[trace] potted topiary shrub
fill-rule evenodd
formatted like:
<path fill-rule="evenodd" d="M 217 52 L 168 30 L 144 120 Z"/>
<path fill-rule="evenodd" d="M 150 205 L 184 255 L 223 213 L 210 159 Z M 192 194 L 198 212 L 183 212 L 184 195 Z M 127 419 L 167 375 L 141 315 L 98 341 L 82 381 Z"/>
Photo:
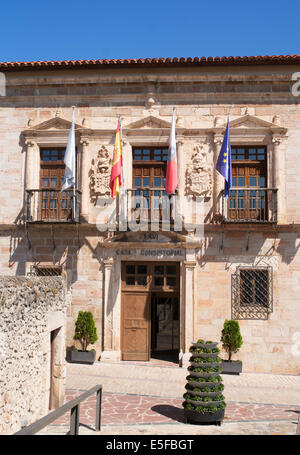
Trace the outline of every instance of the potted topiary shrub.
<path fill-rule="evenodd" d="M 82 348 L 82 350 L 72 349 L 70 353 L 70 363 L 78 363 L 93 364 L 95 360 L 96 352 L 94 349 L 90 350 L 86 350 L 89 344 L 94 344 L 98 339 L 97 330 L 93 316 L 90 311 L 79 311 L 76 323 L 75 324 L 75 331 L 74 340 L 79 340 Z"/>
<path fill-rule="evenodd" d="M 190 365 L 188 368 L 189 375 L 187 377 L 186 392 L 183 396 L 185 400 L 183 403 L 185 419 L 187 423 L 202 424 L 215 424 L 220 425 L 224 417 L 226 404 L 225 398 L 222 394 L 224 387 L 221 376 L 220 376 L 222 360 L 218 355 L 220 351 L 215 342 L 207 341 L 200 339 L 196 342 L 192 343 L 190 350 L 191 355 L 190 360 Z"/>
<path fill-rule="evenodd" d="M 222 361 L 222 374 L 234 374 L 239 375 L 242 371 L 242 362 L 238 360 L 232 361 L 232 353 L 237 353 L 241 346 L 242 346 L 243 342 L 238 321 L 234 320 L 225 320 L 224 325 L 222 332 L 221 340 L 223 349 L 228 353 L 228 359 Z"/>

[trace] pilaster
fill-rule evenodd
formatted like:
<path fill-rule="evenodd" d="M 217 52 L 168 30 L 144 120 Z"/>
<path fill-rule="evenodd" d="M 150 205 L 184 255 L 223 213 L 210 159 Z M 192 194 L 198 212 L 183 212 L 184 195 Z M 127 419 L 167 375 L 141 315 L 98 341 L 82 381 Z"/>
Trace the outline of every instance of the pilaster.
<path fill-rule="evenodd" d="M 121 356 L 120 349 L 120 291 L 118 288 L 120 285 L 120 274 L 116 269 L 114 260 L 111 258 L 103 261 L 104 267 L 104 297 L 103 320 L 103 351 L 101 355 L 101 361 L 119 361 Z"/>
<path fill-rule="evenodd" d="M 80 179 L 80 186 L 82 194 L 81 195 L 81 214 L 87 221 L 89 214 L 89 184 L 88 171 L 89 157 L 88 152 L 89 140 L 86 138 L 82 138 L 80 141 L 81 146 Z"/>
<path fill-rule="evenodd" d="M 216 165 L 220 151 L 223 139 L 223 136 L 215 134 L 213 138 L 214 152 L 214 168 L 213 173 L 214 177 L 213 182 L 213 212 L 215 221 L 222 213 L 222 192 L 224 188 L 224 180 L 220 173 L 216 169 Z"/>
<path fill-rule="evenodd" d="M 195 250 L 191 249 L 186 251 L 186 259 L 183 263 L 183 276 L 184 288 L 180 318 L 181 321 L 184 321 L 184 330 L 182 347 L 181 348 L 183 352 L 181 359 L 182 366 L 188 365 L 190 356 L 189 349 L 192 341 L 194 341 L 194 309 L 195 299 L 194 295 L 195 277 L 194 278 L 195 272 L 196 263 Z"/>
<path fill-rule="evenodd" d="M 275 134 L 274 133 L 272 137 L 273 149 L 273 187 L 278 189 L 277 196 L 277 218 L 278 224 L 284 224 L 286 221 L 286 207 L 285 170 L 285 158 L 284 151 L 281 146 L 283 139 L 282 137 Z"/>

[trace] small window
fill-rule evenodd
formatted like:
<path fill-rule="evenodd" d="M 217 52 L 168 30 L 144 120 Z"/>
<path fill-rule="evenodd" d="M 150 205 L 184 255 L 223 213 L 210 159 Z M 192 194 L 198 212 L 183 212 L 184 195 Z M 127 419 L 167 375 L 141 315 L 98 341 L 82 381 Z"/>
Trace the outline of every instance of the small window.
<path fill-rule="evenodd" d="M 268 315 L 272 312 L 273 300 L 273 292 L 272 267 L 262 267 L 258 268 L 254 267 L 248 268 L 240 267 L 232 277 L 232 319 L 268 319 Z"/>
<path fill-rule="evenodd" d="M 29 275 L 40 276 L 61 276 L 62 274 L 62 267 L 60 266 L 52 266 L 54 267 L 48 266 L 32 266 L 30 271 Z"/>

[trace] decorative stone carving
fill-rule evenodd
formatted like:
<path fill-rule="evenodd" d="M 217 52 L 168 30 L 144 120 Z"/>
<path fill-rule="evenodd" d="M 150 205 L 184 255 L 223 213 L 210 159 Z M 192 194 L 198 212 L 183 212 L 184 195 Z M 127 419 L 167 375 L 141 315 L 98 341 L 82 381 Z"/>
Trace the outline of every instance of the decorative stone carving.
<path fill-rule="evenodd" d="M 273 134 L 272 139 L 272 143 L 276 145 L 280 145 L 282 143 L 283 139 L 283 137 L 278 135 Z"/>
<path fill-rule="evenodd" d="M 146 100 L 146 106 L 147 108 L 151 108 L 156 102 L 155 95 L 154 93 L 147 93 Z"/>
<path fill-rule="evenodd" d="M 110 193 L 110 188 L 109 184 L 110 182 L 111 160 L 110 155 L 108 151 L 105 146 L 102 146 L 94 160 L 92 160 L 91 175 L 91 187 L 92 199 L 96 199 L 98 196 L 102 196 Z"/>
<path fill-rule="evenodd" d="M 187 167 L 186 174 L 186 194 L 202 195 L 206 197 L 211 197 L 212 193 L 212 168 L 211 164 L 207 160 L 207 154 L 203 150 L 203 146 L 202 144 L 195 147 L 196 151 L 192 157 L 191 162 Z"/>
<path fill-rule="evenodd" d="M 178 116 L 176 119 L 176 126 L 181 127 L 183 126 L 183 121 L 182 117 Z"/>
<path fill-rule="evenodd" d="M 214 126 L 217 127 L 221 126 L 223 123 L 223 121 L 221 117 L 217 116 L 214 118 Z"/>

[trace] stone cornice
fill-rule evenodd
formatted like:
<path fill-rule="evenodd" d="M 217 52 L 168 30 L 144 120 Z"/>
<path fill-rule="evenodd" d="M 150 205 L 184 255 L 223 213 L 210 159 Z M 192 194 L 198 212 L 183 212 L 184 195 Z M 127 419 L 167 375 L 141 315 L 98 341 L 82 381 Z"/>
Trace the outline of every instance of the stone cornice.
<path fill-rule="evenodd" d="M 262 224 L 254 223 L 232 223 L 218 224 L 208 223 L 204 225 L 204 236 L 211 233 L 217 233 L 234 231 L 253 232 L 277 233 L 284 232 L 298 232 L 300 236 L 300 223 L 273 224 L 269 223 Z M 54 231 L 65 230 L 85 230 L 94 231 L 94 235 L 103 239 L 103 242 L 98 243 L 102 247 L 105 240 L 107 242 L 107 232 L 99 232 L 95 223 L 81 223 L 77 224 L 69 223 L 53 223 L 54 227 Z M 25 229 L 25 224 L 5 223 L 0 223 L 0 231 L 3 231 L 7 230 L 15 232 Z M 27 229 L 32 230 L 51 229 L 51 223 L 28 223 Z M 167 243 L 170 248 L 172 244 L 175 248 L 180 243 L 187 245 L 188 244 L 192 247 L 201 242 L 191 240 L 191 242 L 186 241 L 179 241 L 176 243 Z M 114 243 L 107 243 L 107 247 L 111 247 Z M 155 243 L 146 243 L 148 247 Z M 124 246 L 127 242 L 120 242 Z M 141 245 L 140 241 L 139 243 L 135 243 L 135 245 Z M 91 231 L 88 235 L 93 235 Z M 183 236 L 179 231 L 178 234 Z M 160 233 L 165 234 L 165 231 Z"/>

